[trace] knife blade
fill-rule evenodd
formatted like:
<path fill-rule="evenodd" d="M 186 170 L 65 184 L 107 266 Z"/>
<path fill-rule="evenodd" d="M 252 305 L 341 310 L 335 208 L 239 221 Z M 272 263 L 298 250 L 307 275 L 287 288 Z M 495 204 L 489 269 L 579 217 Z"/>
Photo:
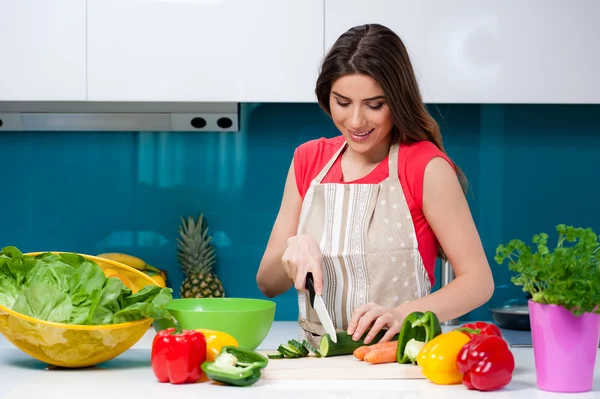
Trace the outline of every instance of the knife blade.
<path fill-rule="evenodd" d="M 328 333 L 331 339 L 335 343 L 337 343 L 337 335 L 332 321 L 329 315 L 323 300 L 321 296 L 315 294 L 314 285 L 314 281 L 313 276 L 310 271 L 306 276 L 305 286 L 309 293 L 311 305 L 316 312 L 319 319 L 324 328 L 326 333 Z"/>

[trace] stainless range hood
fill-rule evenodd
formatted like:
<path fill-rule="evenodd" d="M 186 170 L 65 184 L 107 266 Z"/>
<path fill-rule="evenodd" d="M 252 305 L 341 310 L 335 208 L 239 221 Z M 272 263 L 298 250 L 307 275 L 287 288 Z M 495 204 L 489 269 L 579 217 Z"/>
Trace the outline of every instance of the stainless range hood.
<path fill-rule="evenodd" d="M 164 131 L 204 131 L 211 132 L 239 130 L 239 103 L 161 103 L 77 102 L 0 102 L 0 132 L 5 131 Z"/>

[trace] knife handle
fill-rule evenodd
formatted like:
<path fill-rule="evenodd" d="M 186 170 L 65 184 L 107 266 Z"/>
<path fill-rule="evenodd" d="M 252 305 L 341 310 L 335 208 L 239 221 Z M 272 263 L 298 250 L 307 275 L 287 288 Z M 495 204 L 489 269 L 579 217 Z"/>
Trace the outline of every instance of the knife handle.
<path fill-rule="evenodd" d="M 314 281 L 313 277 L 312 272 L 308 272 L 306 276 L 305 287 L 308 291 L 310 296 L 310 302 L 312 307 L 314 308 L 315 292 L 314 285 Z"/>

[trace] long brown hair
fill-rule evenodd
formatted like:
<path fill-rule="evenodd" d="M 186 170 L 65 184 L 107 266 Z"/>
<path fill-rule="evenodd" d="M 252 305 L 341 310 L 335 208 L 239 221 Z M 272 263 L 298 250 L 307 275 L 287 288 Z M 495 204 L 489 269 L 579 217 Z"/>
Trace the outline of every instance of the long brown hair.
<path fill-rule="evenodd" d="M 377 81 L 382 88 L 393 117 L 392 141 L 402 144 L 420 141 L 431 141 L 445 154 L 440 128 L 423 103 L 411 62 L 402 40 L 390 29 L 379 24 L 367 24 L 351 28 L 339 37 L 324 60 L 317 80 L 315 92 L 320 106 L 331 117 L 330 92 L 334 81 L 340 77 L 349 74 L 361 74 L 370 76 Z M 467 190 L 467 181 L 462 171 L 455 165 L 457 176 L 465 193 Z"/>

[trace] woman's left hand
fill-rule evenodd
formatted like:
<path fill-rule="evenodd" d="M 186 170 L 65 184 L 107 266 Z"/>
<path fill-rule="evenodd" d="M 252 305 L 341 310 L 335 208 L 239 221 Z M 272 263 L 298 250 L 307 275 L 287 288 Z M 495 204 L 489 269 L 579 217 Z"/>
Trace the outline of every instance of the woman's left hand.
<path fill-rule="evenodd" d="M 387 327 L 387 331 L 383 337 L 379 342 L 385 342 L 390 340 L 399 332 L 405 316 L 398 308 L 387 308 L 372 302 L 354 310 L 352 317 L 349 323 L 347 332 L 352 335 L 355 341 L 361 338 L 368 329 L 370 331 L 364 340 L 364 344 L 369 344 L 372 340 L 382 328 Z"/>

